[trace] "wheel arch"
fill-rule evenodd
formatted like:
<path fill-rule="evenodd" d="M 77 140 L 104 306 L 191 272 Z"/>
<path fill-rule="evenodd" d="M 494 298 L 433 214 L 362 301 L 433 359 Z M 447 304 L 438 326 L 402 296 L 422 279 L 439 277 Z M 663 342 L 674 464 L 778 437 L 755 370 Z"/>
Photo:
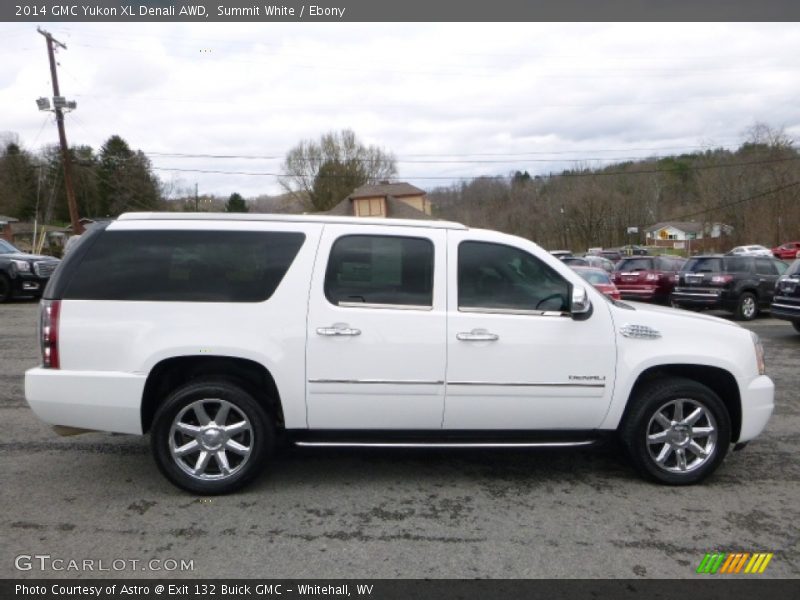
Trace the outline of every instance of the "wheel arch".
<path fill-rule="evenodd" d="M 736 442 L 740 437 L 742 419 L 741 398 L 740 390 L 735 377 L 728 371 L 722 368 L 707 365 L 685 364 L 666 364 L 649 367 L 640 373 L 631 389 L 626 406 L 618 425 L 618 429 L 624 424 L 632 409 L 633 400 L 644 387 L 660 379 L 665 379 L 673 377 L 681 377 L 695 381 L 706 386 L 716 393 L 727 409 L 731 422 L 731 441 Z"/>
<path fill-rule="evenodd" d="M 160 403 L 170 391 L 181 385 L 200 378 L 218 377 L 240 385 L 266 408 L 276 427 L 283 427 L 284 417 L 280 395 L 274 377 L 264 365 L 249 359 L 227 356 L 178 356 L 164 359 L 157 363 L 149 372 L 144 388 L 141 406 L 142 433 L 146 433 L 151 429 L 154 416 Z"/>

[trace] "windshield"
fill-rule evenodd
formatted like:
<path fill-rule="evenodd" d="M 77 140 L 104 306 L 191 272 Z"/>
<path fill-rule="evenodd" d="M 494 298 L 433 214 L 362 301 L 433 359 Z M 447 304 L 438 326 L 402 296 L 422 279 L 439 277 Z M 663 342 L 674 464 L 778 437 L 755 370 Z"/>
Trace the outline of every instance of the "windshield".
<path fill-rule="evenodd" d="M 4 240 L 0 239 L 0 254 L 20 253 L 20 251 L 8 242 Z"/>
<path fill-rule="evenodd" d="M 627 259 L 623 259 L 616 267 L 616 271 L 624 271 L 628 272 L 633 271 L 639 271 L 652 270 L 654 267 L 654 262 L 652 258 L 631 258 Z"/>
<path fill-rule="evenodd" d="M 797 259 L 791 264 L 785 272 L 784 275 L 789 276 L 795 276 L 800 275 L 800 259 Z"/>

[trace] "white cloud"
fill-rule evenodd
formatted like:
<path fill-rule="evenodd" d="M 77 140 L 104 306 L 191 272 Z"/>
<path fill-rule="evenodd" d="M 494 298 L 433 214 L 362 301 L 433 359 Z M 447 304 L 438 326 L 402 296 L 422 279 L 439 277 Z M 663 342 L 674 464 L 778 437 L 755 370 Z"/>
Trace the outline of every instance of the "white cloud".
<path fill-rule="evenodd" d="M 648 155 L 647 148 L 681 151 L 708 141 L 734 147 L 747 127 L 758 119 L 800 135 L 799 81 L 793 70 L 800 48 L 798 24 L 577 24 L 307 24 L 61 24 L 43 26 L 70 47 L 59 54 L 62 93 L 78 101 L 78 110 L 67 118 L 69 141 L 99 147 L 110 134 L 120 134 L 134 147 L 154 152 L 277 156 L 272 160 L 150 157 L 155 165 L 169 168 L 276 173 L 285 152 L 300 140 L 345 127 L 353 128 L 362 140 L 396 152 L 401 177 L 452 177 L 504 172 L 523 167 L 534 173 L 560 169 L 581 158 Z M 36 109 L 34 98 L 51 95 L 44 42 L 33 26 L 19 25 L 6 36 L 0 74 L 1 129 L 18 132 L 23 144 L 34 147 L 55 141 L 55 130 Z M 186 182 L 198 181 L 201 191 L 253 195 L 280 191 L 275 178 L 176 172 Z M 531 153 L 529 162 L 515 156 L 502 163 L 412 163 L 420 153 L 437 160 L 481 158 L 464 155 Z M 413 182 L 429 188 L 448 181 L 419 179 Z"/>

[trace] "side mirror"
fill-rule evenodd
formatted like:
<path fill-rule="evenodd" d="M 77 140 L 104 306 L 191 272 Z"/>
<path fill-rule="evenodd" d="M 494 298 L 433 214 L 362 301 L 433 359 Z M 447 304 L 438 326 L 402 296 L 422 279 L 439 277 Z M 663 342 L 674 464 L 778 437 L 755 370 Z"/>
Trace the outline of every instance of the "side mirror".
<path fill-rule="evenodd" d="M 588 319 L 592 312 L 592 305 L 587 292 L 583 286 L 574 285 L 572 290 L 572 294 L 570 308 L 570 313 L 573 319 L 578 320 L 583 320 Z"/>

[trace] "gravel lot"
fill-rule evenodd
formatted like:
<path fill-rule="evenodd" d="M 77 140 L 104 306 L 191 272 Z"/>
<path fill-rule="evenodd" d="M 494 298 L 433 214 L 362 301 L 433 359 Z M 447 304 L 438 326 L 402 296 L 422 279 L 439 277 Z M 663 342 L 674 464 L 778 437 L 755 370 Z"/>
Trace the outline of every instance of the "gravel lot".
<path fill-rule="evenodd" d="M 641 481 L 617 451 L 518 452 L 284 451 L 254 485 L 233 496 L 202 500 L 175 489 L 156 471 L 146 438 L 96 433 L 61 439 L 34 417 L 24 400 L 23 373 L 39 361 L 35 331 L 37 303 L 19 302 L 0 306 L 0 410 L 8 437 L 0 441 L 0 577 L 192 576 L 196 577 L 387 578 L 691 577 L 706 551 L 770 551 L 776 553 L 764 576 L 800 577 L 800 441 L 800 392 L 798 386 L 800 337 L 788 323 L 762 317 L 749 326 L 765 341 L 769 372 L 777 386 L 777 410 L 765 433 L 744 451 L 730 454 L 718 473 L 704 485 L 687 488 L 664 488 Z M 143 561 L 120 572 L 16 571 L 13 560 L 19 554 L 48 554 L 53 558 Z M 150 558 L 195 561 L 191 572 L 141 570 Z"/>

